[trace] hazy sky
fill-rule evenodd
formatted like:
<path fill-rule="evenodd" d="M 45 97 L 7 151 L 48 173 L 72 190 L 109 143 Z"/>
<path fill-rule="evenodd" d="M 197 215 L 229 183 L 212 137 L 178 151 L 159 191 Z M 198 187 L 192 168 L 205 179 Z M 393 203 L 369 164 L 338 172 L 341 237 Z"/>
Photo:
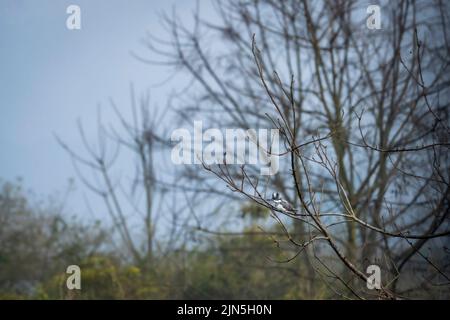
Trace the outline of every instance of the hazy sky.
<path fill-rule="evenodd" d="M 145 89 L 165 79 L 169 71 L 162 67 L 144 65 L 131 56 L 130 51 L 144 55 L 148 53 L 140 42 L 147 31 L 158 36 L 166 34 L 161 25 L 160 14 L 164 11 L 171 11 L 175 3 L 178 12 L 187 17 L 195 6 L 195 1 L 105 0 L 66 1 L 62 0 L 1 0 L 0 5 L 0 138 L 0 179 L 13 180 L 19 176 L 23 178 L 25 186 L 41 196 L 64 190 L 70 177 L 75 177 L 75 172 L 68 156 L 57 143 L 53 135 L 57 134 L 70 145 L 82 150 L 75 120 L 80 118 L 86 126 L 88 134 L 95 128 L 96 109 L 98 104 L 106 105 L 110 96 L 117 104 L 125 109 L 129 107 L 129 86 L 132 81 L 137 91 Z M 67 30 L 66 25 L 66 9 L 71 3 L 81 7 L 81 30 Z M 176 79 L 169 86 L 151 90 L 152 103 L 164 105 L 171 86 L 176 85 Z M 78 181 L 76 191 L 68 204 L 78 212 L 86 209 L 80 200 L 84 189 Z M 202 2 L 202 14 L 211 9 L 209 3 Z M 112 114 L 105 113 L 106 122 Z"/>

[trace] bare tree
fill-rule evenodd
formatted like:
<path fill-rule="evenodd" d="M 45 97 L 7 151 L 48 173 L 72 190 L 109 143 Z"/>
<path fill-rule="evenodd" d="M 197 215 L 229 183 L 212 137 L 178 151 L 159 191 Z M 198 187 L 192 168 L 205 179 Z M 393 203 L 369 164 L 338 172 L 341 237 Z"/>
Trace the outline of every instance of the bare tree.
<path fill-rule="evenodd" d="M 153 265 L 155 256 L 163 253 L 174 248 L 183 235 L 179 230 L 182 222 L 172 223 L 178 218 L 177 211 L 167 200 L 167 190 L 160 186 L 157 180 L 161 178 L 161 168 L 164 168 L 164 162 L 158 154 L 158 150 L 168 144 L 156 134 L 164 136 L 161 124 L 165 114 L 150 106 L 150 97 L 148 93 L 142 95 L 138 101 L 131 86 L 131 121 L 124 116 L 124 109 L 119 108 L 111 98 L 109 112 L 114 112 L 119 124 L 106 126 L 102 121 L 100 108 L 98 112 L 97 122 L 98 140 L 96 144 L 87 137 L 80 120 L 78 124 L 79 132 L 85 148 L 84 152 L 80 150 L 76 151 L 71 148 L 58 137 L 58 142 L 70 155 L 79 178 L 92 192 L 103 199 L 107 213 L 111 219 L 114 228 L 113 241 L 118 234 L 120 240 L 116 246 L 119 252 L 125 252 L 125 258 L 131 258 L 135 264 L 147 270 Z M 160 226 L 163 232 L 170 234 L 170 239 L 156 239 L 158 222 L 163 211 L 165 215 L 164 219 L 169 223 L 169 227 Z M 131 169 L 115 171 L 115 167 L 128 165 L 135 162 L 134 173 Z"/>
<path fill-rule="evenodd" d="M 261 0 L 216 2 L 220 23 L 210 23 L 196 11 L 192 31 L 181 24 L 176 14 L 164 19 L 170 33 L 170 39 L 159 39 L 150 35 L 146 43 L 151 52 L 161 55 L 162 60 L 138 58 L 146 62 L 174 66 L 174 72 L 187 71 L 192 77 L 187 90 L 181 90 L 172 107 L 185 122 L 202 119 L 214 128 L 278 128 L 285 148 L 279 154 L 282 165 L 281 172 L 269 179 L 262 179 L 256 166 L 234 166 L 224 163 L 214 166 L 204 165 L 206 173 L 187 166 L 178 182 L 184 187 L 193 185 L 196 192 L 234 199 L 246 198 L 271 210 L 273 218 L 283 229 L 287 240 L 298 252 L 292 257 L 305 261 L 312 280 L 322 279 L 338 296 L 364 298 L 437 297 L 448 296 L 450 286 L 448 241 L 450 233 L 449 220 L 449 71 L 448 4 L 443 2 L 401 1 L 382 4 L 382 30 L 366 29 L 366 7 L 355 1 L 318 2 Z M 299 210 L 295 213 L 280 211 L 267 201 L 266 190 L 276 190 Z M 373 263 L 382 266 L 383 283 L 376 293 L 365 288 L 368 278 L 366 267 Z M 216 183 L 218 177 L 234 192 L 223 194 L 223 186 Z"/>

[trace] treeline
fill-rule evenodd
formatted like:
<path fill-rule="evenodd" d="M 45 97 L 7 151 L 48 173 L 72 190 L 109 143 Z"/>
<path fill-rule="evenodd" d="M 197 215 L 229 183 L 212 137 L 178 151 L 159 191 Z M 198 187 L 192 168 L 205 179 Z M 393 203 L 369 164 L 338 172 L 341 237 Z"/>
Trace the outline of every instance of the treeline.
<path fill-rule="evenodd" d="M 58 204 L 30 200 L 20 183 L 2 183 L 0 195 L 0 299 L 278 299 L 331 298 L 334 294 L 319 282 L 313 289 L 302 268 L 300 259 L 284 263 L 273 261 L 286 259 L 286 252 L 258 228 L 254 222 L 250 222 L 240 235 L 207 234 L 198 245 L 190 244 L 156 256 L 150 263 L 133 261 L 115 242 L 110 228 L 98 222 L 87 223 L 66 215 Z M 81 290 L 68 290 L 66 286 L 67 277 L 66 267 L 75 264 L 81 268 Z M 281 231 L 274 228 L 273 233 Z"/>

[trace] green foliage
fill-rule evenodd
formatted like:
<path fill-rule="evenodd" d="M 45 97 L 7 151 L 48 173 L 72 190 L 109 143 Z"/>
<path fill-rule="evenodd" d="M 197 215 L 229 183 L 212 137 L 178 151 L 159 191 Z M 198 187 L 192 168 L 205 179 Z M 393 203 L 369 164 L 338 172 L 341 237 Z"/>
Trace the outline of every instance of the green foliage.
<path fill-rule="evenodd" d="M 87 258 L 79 264 L 82 274 L 82 286 L 81 290 L 68 290 L 66 284 L 68 275 L 63 272 L 55 275 L 48 281 L 40 285 L 38 291 L 37 298 L 46 299 L 115 299 L 136 298 L 135 287 L 134 283 L 140 283 L 141 274 L 139 268 L 131 266 L 122 267 L 118 261 L 111 257 L 98 255 Z"/>
<path fill-rule="evenodd" d="M 30 297 L 34 295 L 39 284 L 46 281 L 75 261 L 79 261 L 96 251 L 105 239 L 105 234 L 97 224 L 90 226 L 82 225 L 74 219 L 68 220 L 50 206 L 43 208 L 35 204 L 30 204 L 20 184 L 4 183 L 0 192 L 0 296 L 5 299 Z"/>
<path fill-rule="evenodd" d="M 20 185 L 4 184 L 0 192 L 0 299 L 299 299 L 328 298 L 333 297 L 332 292 L 316 278 L 312 278 L 305 258 L 286 261 L 295 254 L 297 249 L 292 247 L 278 224 L 264 228 L 268 233 L 264 233 L 258 226 L 266 212 L 247 204 L 241 210 L 250 216 L 248 226 L 242 230 L 242 235 L 228 236 L 209 234 L 200 237 L 203 241 L 196 247 L 184 247 L 161 254 L 156 253 L 151 260 L 136 262 L 111 243 L 111 238 L 105 236 L 106 232 L 96 222 L 92 225 L 81 224 L 75 219 L 68 219 L 50 206 L 37 206 L 28 200 Z M 67 290 L 66 281 L 70 275 L 66 273 L 67 266 L 77 264 L 81 270 L 81 290 Z"/>

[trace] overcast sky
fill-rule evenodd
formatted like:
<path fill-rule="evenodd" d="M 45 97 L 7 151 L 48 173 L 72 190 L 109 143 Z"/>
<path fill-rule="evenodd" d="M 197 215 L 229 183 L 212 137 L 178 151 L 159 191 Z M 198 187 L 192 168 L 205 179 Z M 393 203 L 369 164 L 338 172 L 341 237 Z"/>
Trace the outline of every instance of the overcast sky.
<path fill-rule="evenodd" d="M 110 96 L 120 106 L 126 109 L 129 105 L 130 83 L 134 83 L 137 91 L 146 89 L 166 78 L 168 70 L 163 67 L 145 65 L 133 58 L 130 52 L 148 54 L 140 42 L 146 31 L 159 36 L 164 35 L 160 17 L 163 11 L 171 11 L 176 1 L 177 12 L 187 17 L 195 7 L 195 1 L 105 0 L 64 1 L 42 0 L 1 0 L 0 5 L 0 151 L 0 179 L 10 181 L 22 176 L 25 186 L 42 196 L 65 190 L 69 177 L 75 177 L 75 172 L 68 156 L 57 143 L 53 135 L 57 134 L 72 146 L 81 148 L 76 122 L 79 117 L 86 126 L 88 134 L 95 128 L 95 119 L 97 104 L 106 105 Z M 66 25 L 66 8 L 73 3 L 81 8 L 81 30 L 67 30 Z M 152 104 L 164 105 L 170 90 L 176 83 L 176 79 L 166 86 L 151 90 Z M 76 193 L 71 196 L 69 204 L 73 211 L 85 211 L 82 193 L 87 193 L 78 181 Z M 213 12 L 208 2 L 202 2 L 202 13 Z M 107 113 L 102 115 L 107 123 L 112 114 Z"/>

